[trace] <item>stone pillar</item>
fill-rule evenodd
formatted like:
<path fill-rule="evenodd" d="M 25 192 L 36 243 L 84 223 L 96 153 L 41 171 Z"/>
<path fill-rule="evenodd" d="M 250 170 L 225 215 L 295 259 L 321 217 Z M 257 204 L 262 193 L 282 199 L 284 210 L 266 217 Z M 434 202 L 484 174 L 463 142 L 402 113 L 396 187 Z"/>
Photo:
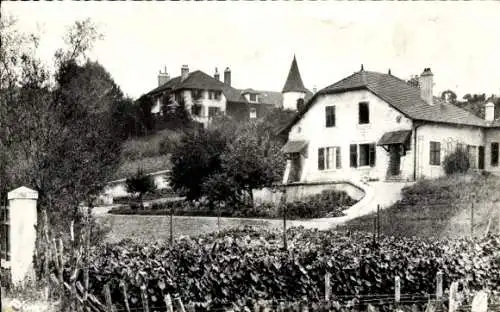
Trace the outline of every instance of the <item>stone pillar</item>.
<path fill-rule="evenodd" d="M 8 193 L 10 225 L 10 248 L 11 255 L 10 262 L 12 282 L 14 286 L 22 286 L 27 278 L 34 278 L 33 257 L 35 250 L 37 215 L 37 206 L 38 192 L 26 187 L 20 187 Z"/>

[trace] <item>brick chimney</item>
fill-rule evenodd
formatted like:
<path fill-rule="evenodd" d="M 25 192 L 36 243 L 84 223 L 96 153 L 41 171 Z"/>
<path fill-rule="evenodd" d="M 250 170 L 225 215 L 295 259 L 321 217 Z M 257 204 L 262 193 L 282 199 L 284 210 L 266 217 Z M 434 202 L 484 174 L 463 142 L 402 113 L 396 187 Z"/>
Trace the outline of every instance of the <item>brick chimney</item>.
<path fill-rule="evenodd" d="M 163 73 L 160 69 L 158 76 L 158 86 L 160 86 L 164 84 L 170 80 L 170 77 L 168 73 L 167 74 L 167 69 L 165 65 L 164 71 Z"/>
<path fill-rule="evenodd" d="M 485 104 L 485 120 L 488 121 L 492 121 L 494 120 L 495 106 L 493 102 L 490 101 Z"/>
<path fill-rule="evenodd" d="M 420 75 L 419 80 L 420 93 L 422 100 L 423 100 L 430 105 L 433 105 L 433 75 L 430 68 L 425 68 L 422 74 Z"/>
<path fill-rule="evenodd" d="M 187 77 L 189 73 L 189 69 L 188 65 L 182 65 L 181 70 L 181 80 L 185 80 Z"/>
<path fill-rule="evenodd" d="M 224 72 L 224 83 L 228 85 L 231 85 L 231 71 L 229 67 L 227 67 Z"/>
<path fill-rule="evenodd" d="M 215 79 L 220 81 L 220 75 L 218 71 L 218 69 L 216 66 L 214 76 Z"/>

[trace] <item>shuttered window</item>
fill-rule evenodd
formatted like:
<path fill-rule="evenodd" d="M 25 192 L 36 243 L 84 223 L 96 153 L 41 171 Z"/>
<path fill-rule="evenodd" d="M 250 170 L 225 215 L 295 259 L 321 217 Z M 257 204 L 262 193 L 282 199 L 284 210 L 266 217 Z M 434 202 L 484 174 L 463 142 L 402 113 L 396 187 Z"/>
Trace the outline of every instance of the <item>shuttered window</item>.
<path fill-rule="evenodd" d="M 499 144 L 498 142 L 494 142 L 492 143 L 491 144 L 491 166 L 498 166 L 499 162 Z"/>
<path fill-rule="evenodd" d="M 326 127 L 335 127 L 336 122 L 335 113 L 335 106 L 326 106 L 325 109 Z"/>
<path fill-rule="evenodd" d="M 323 148 L 319 148 L 318 151 L 318 170 L 324 170 L 325 168 L 325 157 L 324 152 L 325 154 L 325 149 Z"/>
<path fill-rule="evenodd" d="M 350 147 L 350 167 L 352 167 L 356 168 L 357 166 L 357 145 L 355 144 L 351 144 Z"/>

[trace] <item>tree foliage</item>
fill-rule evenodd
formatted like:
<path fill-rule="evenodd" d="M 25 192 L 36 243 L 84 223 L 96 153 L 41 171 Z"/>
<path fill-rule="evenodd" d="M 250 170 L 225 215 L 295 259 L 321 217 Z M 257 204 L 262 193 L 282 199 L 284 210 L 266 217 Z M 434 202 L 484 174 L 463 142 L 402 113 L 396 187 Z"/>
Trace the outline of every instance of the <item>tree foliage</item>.
<path fill-rule="evenodd" d="M 214 119 L 207 129 L 190 132 L 184 137 L 172 156 L 173 167 L 171 181 L 174 188 L 184 194 L 190 199 L 198 198 L 205 196 L 212 201 L 240 202 L 252 197 L 252 189 L 261 188 L 280 181 L 286 162 L 284 156 L 280 150 L 286 140 L 280 132 L 291 120 L 295 113 L 290 111 L 273 110 L 265 118 L 243 123 L 238 123 L 229 117 L 221 116 Z"/>
<path fill-rule="evenodd" d="M 39 39 L 33 35 L 23 35 L 15 30 L 15 23 L 2 23 L 1 65 L 8 75 L 2 77 L 2 92 L 0 121 L 1 129 L 2 186 L 9 190 L 22 185 L 36 189 L 39 193 L 39 207 L 47 212 L 53 233 L 68 232 L 70 221 L 75 221 L 75 232 L 78 233 L 81 215 L 77 206 L 83 201 L 88 203 L 101 191 L 104 184 L 116 168 L 121 145 L 120 127 L 113 126 L 123 124 L 118 108 L 127 100 L 108 72 L 100 64 L 84 59 L 88 50 L 99 35 L 95 26 L 90 21 L 78 22 L 67 31 L 66 38 L 67 46 L 58 50 L 55 57 L 56 68 L 54 73 L 49 72 L 34 55 Z"/>

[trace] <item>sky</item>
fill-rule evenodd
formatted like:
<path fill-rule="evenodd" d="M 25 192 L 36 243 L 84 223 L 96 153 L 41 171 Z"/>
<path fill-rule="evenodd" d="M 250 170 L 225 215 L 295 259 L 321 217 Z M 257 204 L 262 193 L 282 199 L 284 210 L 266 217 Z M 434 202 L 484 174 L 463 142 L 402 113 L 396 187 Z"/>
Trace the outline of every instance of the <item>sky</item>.
<path fill-rule="evenodd" d="M 47 64 L 51 64 L 55 50 L 63 45 L 62 38 L 67 28 L 77 20 L 91 18 L 105 37 L 95 45 L 89 56 L 103 65 L 126 94 L 136 98 L 156 87 L 158 71 L 166 66 L 171 77 L 180 75 L 181 66 L 187 64 L 191 71 L 199 69 L 212 76 L 216 66 L 221 74 L 227 66 L 232 70 L 232 85 L 238 88 L 252 88 L 260 90 L 281 91 L 295 53 L 304 84 L 309 89 L 321 89 L 359 70 L 362 63 L 365 70 L 387 72 L 390 68 L 393 75 L 406 79 L 429 66 L 434 74 L 434 95 L 447 89 L 455 91 L 460 97 L 467 93 L 500 94 L 500 18 L 500 1 L 482 2 L 348 2 L 341 1 L 312 2 L 239 2 L 84 2 L 63 1 L 59 2 L 2 2 L 2 12 L 15 16 L 18 20 L 17 27 L 21 32 L 34 32 L 42 35 L 37 55 Z"/>

